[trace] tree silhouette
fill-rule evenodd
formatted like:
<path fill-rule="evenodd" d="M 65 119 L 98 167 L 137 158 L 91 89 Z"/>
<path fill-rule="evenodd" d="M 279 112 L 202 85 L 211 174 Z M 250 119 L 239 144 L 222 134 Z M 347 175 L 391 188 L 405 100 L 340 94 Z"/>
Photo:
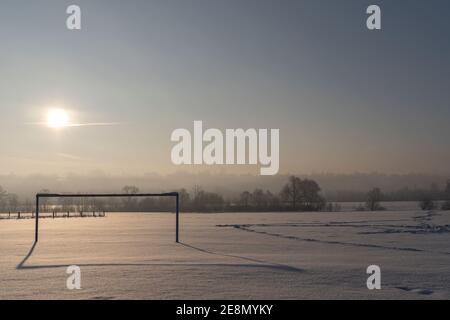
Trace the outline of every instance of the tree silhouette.
<path fill-rule="evenodd" d="M 434 202 L 430 196 L 425 196 L 419 203 L 419 207 L 423 210 L 433 210 L 437 207 L 436 206 Z"/>
<path fill-rule="evenodd" d="M 137 202 L 136 198 L 129 196 L 131 197 L 127 197 L 124 201 L 124 210 L 127 211 L 133 211 L 137 209 Z M 131 195 L 139 193 L 139 188 L 135 186 L 133 186 L 127 185 L 122 188 L 122 191 L 123 193 Z"/>
<path fill-rule="evenodd" d="M 5 190 L 0 186 L 0 211 L 4 211 L 4 210 L 6 206 L 7 191 Z"/>
<path fill-rule="evenodd" d="M 239 203 L 245 210 L 247 210 L 249 206 L 251 198 L 251 193 L 247 191 L 245 191 L 240 194 Z"/>
<path fill-rule="evenodd" d="M 446 187 L 444 191 L 446 199 L 446 200 L 450 200 L 450 179 L 448 180 L 447 181 Z"/>
<path fill-rule="evenodd" d="M 298 208 L 304 210 L 322 210 L 324 203 L 324 199 L 318 193 L 322 190 L 319 186 L 314 180 L 306 179 L 303 180 L 295 176 L 291 176 L 288 183 L 284 186 L 280 194 L 281 199 L 286 202 L 290 203 L 291 209 L 295 211 Z"/>
<path fill-rule="evenodd" d="M 292 209 L 294 212 L 297 208 L 297 204 L 300 200 L 300 196 L 299 192 L 301 180 L 300 178 L 294 176 L 290 176 L 289 178 L 289 182 L 284 186 L 280 194 L 281 198 L 285 201 L 291 203 Z"/>
<path fill-rule="evenodd" d="M 367 197 L 366 204 L 367 209 L 371 211 L 374 211 L 382 209 L 382 206 L 381 208 L 380 203 L 382 198 L 382 194 L 380 189 L 378 188 L 373 188 L 372 190 L 367 193 Z"/>

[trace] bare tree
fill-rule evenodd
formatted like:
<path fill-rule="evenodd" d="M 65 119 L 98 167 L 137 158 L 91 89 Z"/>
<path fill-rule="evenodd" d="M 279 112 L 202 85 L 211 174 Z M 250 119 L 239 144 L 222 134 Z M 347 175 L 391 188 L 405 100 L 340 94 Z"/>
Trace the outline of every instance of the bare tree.
<path fill-rule="evenodd" d="M 9 194 L 8 197 L 8 210 L 11 211 L 17 211 L 17 210 L 19 206 L 19 199 L 17 195 L 15 194 Z"/>
<path fill-rule="evenodd" d="M 0 211 L 4 211 L 6 209 L 7 195 L 7 191 L 5 190 L 0 186 Z"/>
<path fill-rule="evenodd" d="M 179 194 L 180 206 L 181 210 L 184 211 L 190 210 L 191 205 L 191 201 L 190 196 L 186 189 L 182 188 L 184 189 L 179 190 Z"/>
<path fill-rule="evenodd" d="M 255 209 L 260 210 L 266 207 L 267 205 L 267 199 L 266 199 L 264 191 L 261 189 L 255 189 L 251 195 L 251 201 L 252 205 Z"/>
<path fill-rule="evenodd" d="M 125 211 L 132 211 L 136 210 L 138 206 L 137 204 L 137 200 L 134 198 L 130 196 L 125 199 L 123 205 Z M 122 188 L 122 192 L 126 194 L 131 195 L 139 193 L 139 188 L 135 186 L 133 186 L 127 185 Z"/>
<path fill-rule="evenodd" d="M 450 179 L 448 180 L 447 181 L 446 186 L 444 190 L 444 192 L 445 200 L 449 200 L 450 202 Z"/>
<path fill-rule="evenodd" d="M 267 209 L 270 210 L 279 210 L 280 208 L 280 199 L 275 195 L 269 191 L 267 190 L 265 194 L 265 196 L 267 204 Z"/>
<path fill-rule="evenodd" d="M 280 194 L 281 198 L 285 201 L 290 202 L 292 206 L 292 210 L 296 210 L 297 206 L 297 204 L 300 200 L 300 194 L 299 192 L 301 180 L 300 178 L 294 176 L 290 176 L 289 178 L 289 182 L 284 186 Z"/>
<path fill-rule="evenodd" d="M 325 203 L 324 199 L 318 194 L 321 190 L 318 184 L 314 180 L 306 179 L 303 180 L 295 176 L 291 176 L 288 183 L 284 186 L 280 194 L 281 200 L 291 203 L 292 209 L 294 211 L 298 208 L 305 210 L 321 210 Z"/>
<path fill-rule="evenodd" d="M 425 196 L 419 203 L 419 207 L 423 210 L 434 210 L 436 207 L 436 205 L 430 196 Z"/>
<path fill-rule="evenodd" d="M 301 208 L 304 210 L 314 210 L 312 211 L 322 210 L 325 205 L 325 201 L 319 194 L 321 189 L 315 180 L 305 179 L 301 181 L 300 186 L 300 190 Z"/>
<path fill-rule="evenodd" d="M 203 189 L 199 186 L 198 185 L 194 185 L 193 190 L 193 202 L 192 200 L 193 210 L 196 211 L 202 211 L 204 207 L 203 199 L 204 193 Z"/>
<path fill-rule="evenodd" d="M 31 200 L 27 198 L 24 203 L 24 208 L 22 209 L 26 212 L 32 212 L 34 209 L 34 204 Z"/>
<path fill-rule="evenodd" d="M 50 208 L 49 203 L 49 199 L 47 198 L 41 198 L 40 201 L 40 207 L 41 207 L 43 212 L 48 212 Z M 50 193 L 50 190 L 48 189 L 43 189 L 38 192 L 40 193 Z"/>
<path fill-rule="evenodd" d="M 382 194 L 380 189 L 378 188 L 373 188 L 372 190 L 367 193 L 366 208 L 371 211 L 381 210 L 382 208 L 380 204 L 382 198 Z"/>
<path fill-rule="evenodd" d="M 239 203 L 239 205 L 243 207 L 246 211 L 248 209 L 251 198 L 251 193 L 247 191 L 245 191 L 240 194 Z"/>

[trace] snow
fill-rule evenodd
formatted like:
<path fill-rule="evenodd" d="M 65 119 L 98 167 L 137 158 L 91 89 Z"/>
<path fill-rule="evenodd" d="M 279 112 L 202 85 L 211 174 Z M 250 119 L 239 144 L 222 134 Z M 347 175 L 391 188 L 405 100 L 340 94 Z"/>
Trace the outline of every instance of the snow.
<path fill-rule="evenodd" d="M 180 244 L 175 243 L 175 215 L 166 213 L 109 213 L 106 218 L 40 219 L 40 241 L 31 252 L 34 236 L 34 223 L 33 219 L 13 220 L 0 220 L 0 299 L 450 299 L 450 212 L 404 211 L 315 213 L 240 213 L 200 214 L 181 213 Z M 67 290 L 66 285 L 66 267 L 77 264 L 81 269 L 81 290 Z M 381 266 L 381 290 L 368 290 L 366 268 L 373 264 Z"/>

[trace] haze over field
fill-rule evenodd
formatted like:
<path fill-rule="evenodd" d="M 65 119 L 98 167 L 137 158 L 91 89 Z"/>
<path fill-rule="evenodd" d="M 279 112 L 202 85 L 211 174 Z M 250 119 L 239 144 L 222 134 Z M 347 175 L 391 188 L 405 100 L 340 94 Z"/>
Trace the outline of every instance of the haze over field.
<path fill-rule="evenodd" d="M 71 193 L 84 192 L 117 192 L 127 185 L 136 185 L 141 191 L 156 192 L 178 190 L 185 187 L 190 193 L 195 186 L 200 186 L 206 190 L 220 193 L 226 197 L 232 197 L 246 190 L 251 191 L 257 187 L 277 194 L 288 179 L 287 175 L 280 174 L 275 176 L 261 176 L 246 174 L 231 174 L 216 172 L 178 172 L 171 174 L 163 174 L 151 173 L 140 175 L 112 175 L 100 172 L 95 172 L 90 174 L 82 175 L 77 174 L 57 175 L 40 174 L 30 175 L 0 175 L 0 185 L 9 192 L 18 195 L 22 198 L 32 198 L 36 192 L 45 189 L 55 192 L 67 192 Z M 400 190 L 404 188 L 429 190 L 433 185 L 440 189 L 444 188 L 450 175 L 413 174 L 405 175 L 387 175 L 378 173 L 368 174 L 359 173 L 346 175 L 332 174 L 319 174 L 301 175 L 299 176 L 317 181 L 325 195 L 335 196 L 340 192 L 359 192 L 364 193 L 376 186 L 380 188 L 385 192 L 390 192 Z"/>
<path fill-rule="evenodd" d="M 66 8 L 72 2 L 50 0 L 32 1 L 7 1 L 7 9 L 0 11 L 0 37 L 2 41 L 0 87 L 1 104 L 0 131 L 0 173 L 9 174 L 85 174 L 94 170 L 102 170 L 108 174 L 142 175 L 147 172 L 170 173 L 180 170 L 194 170 L 190 167 L 175 167 L 170 160 L 170 133 L 178 127 L 192 130 L 193 120 L 202 120 L 207 128 L 280 128 L 280 174 L 323 172 L 448 173 L 450 160 L 449 136 L 450 98 L 450 47 L 445 30 L 450 30 L 449 1 L 383 1 L 383 30 L 372 33 L 365 28 L 367 2 L 357 0 L 341 2 L 329 0 L 285 0 L 275 6 L 272 0 L 190 1 L 77 1 L 83 11 L 83 29 L 74 33 L 65 28 Z M 256 174 L 257 167 L 235 166 L 212 169 Z M 54 113 L 48 126 L 43 126 L 54 107 L 65 110 L 68 116 Z M 211 170 L 200 167 L 195 170 Z"/>

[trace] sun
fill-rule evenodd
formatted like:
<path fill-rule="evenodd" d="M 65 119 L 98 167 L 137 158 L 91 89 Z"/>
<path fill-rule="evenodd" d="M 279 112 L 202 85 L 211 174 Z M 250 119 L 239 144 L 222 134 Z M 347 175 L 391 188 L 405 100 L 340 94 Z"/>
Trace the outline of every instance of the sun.
<path fill-rule="evenodd" d="M 61 109 L 52 109 L 48 111 L 47 116 L 47 126 L 53 128 L 57 129 L 61 128 L 66 127 L 69 125 L 69 116 L 67 112 L 65 110 Z"/>

